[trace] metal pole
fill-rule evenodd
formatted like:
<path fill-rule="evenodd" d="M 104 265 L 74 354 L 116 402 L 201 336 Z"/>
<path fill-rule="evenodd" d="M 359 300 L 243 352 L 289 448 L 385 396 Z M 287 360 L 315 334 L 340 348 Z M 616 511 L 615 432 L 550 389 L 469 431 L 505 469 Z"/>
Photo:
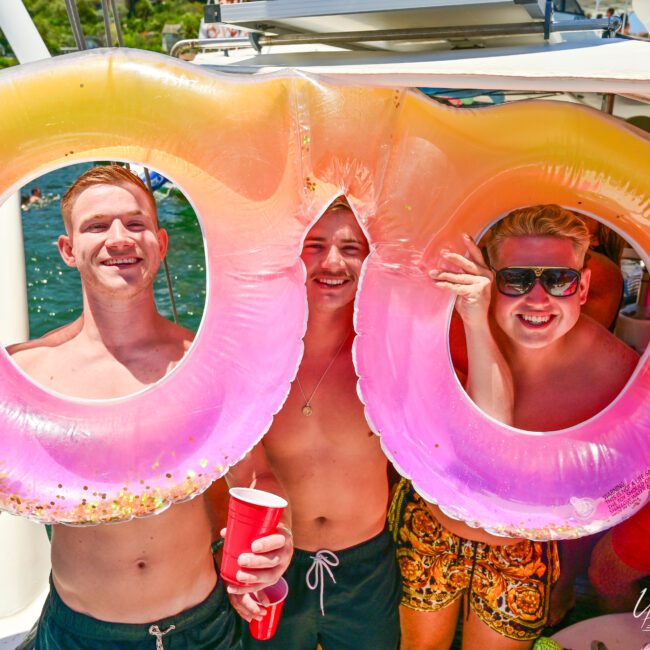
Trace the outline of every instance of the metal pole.
<path fill-rule="evenodd" d="M 380 30 L 331 33 L 323 34 L 319 33 L 282 35 L 274 36 L 261 36 L 257 39 L 260 46 L 283 44 L 297 44 L 318 42 L 322 43 L 335 42 L 341 43 L 350 42 L 366 42 L 392 40 L 445 40 L 455 38 L 480 37 L 492 37 L 514 35 L 543 34 L 545 30 L 544 22 L 529 23 L 497 24 L 490 25 L 447 27 L 433 27 L 410 29 Z M 567 31 L 590 31 L 596 29 L 608 29 L 612 27 L 612 21 L 606 20 L 582 20 L 580 21 L 571 21 L 570 25 L 565 21 L 551 25 L 550 32 Z"/>
<path fill-rule="evenodd" d="M 185 39 L 175 42 L 170 51 L 170 56 L 174 57 L 178 57 L 183 53 L 190 50 L 203 48 L 208 49 L 226 50 L 235 49 L 248 48 L 252 47 L 251 41 L 247 38 L 225 38 L 203 39 Z"/>
<path fill-rule="evenodd" d="M 45 59 L 51 56 L 42 38 L 38 32 L 30 16 L 21 0 L 0 0 L 0 28 L 10 44 L 12 49 L 20 63 L 25 63 Z"/>
<path fill-rule="evenodd" d="M 106 42 L 107 47 L 112 47 L 112 39 L 110 17 L 108 9 L 107 0 L 101 0 L 101 4 L 103 17 Z"/>
<path fill-rule="evenodd" d="M 27 607 L 41 607 L 48 591 L 48 576 L 51 571 L 49 545 L 43 527 L 21 518 L 4 515 L 0 518 L 0 625 L 5 635 L 24 631 L 24 621 L 19 619 Z M 26 277 L 20 197 L 17 193 L 8 198 L 0 207 L 0 240 L 3 245 L 3 252 L 0 256 L 0 346 L 27 340 L 29 336 Z M 50 58 L 50 54 L 21 0 L 0 0 L 0 28 L 9 42 L 19 62 L 24 63 Z"/>
<path fill-rule="evenodd" d="M 0 234 L 3 244 L 4 252 L 0 257 L 0 345 L 4 346 L 29 340 L 29 326 L 25 261 L 22 224 L 22 215 L 20 205 L 20 194 L 14 194 L 0 206 Z"/>
<path fill-rule="evenodd" d="M 179 324 L 179 319 L 176 306 L 171 277 L 166 257 L 163 260 L 163 266 L 168 290 L 169 294 L 173 318 L 175 323 Z M 151 195 L 153 201 L 155 202 L 155 199 L 152 187 L 150 175 L 148 168 L 144 167 L 145 178 L 147 187 Z M 159 222 L 157 219 L 158 226 L 160 226 Z"/>
<path fill-rule="evenodd" d="M 78 49 L 82 51 L 86 49 L 85 36 L 84 36 L 76 4 L 76 0 L 65 0 L 68 17 L 76 44 Z"/>
<path fill-rule="evenodd" d="M 601 111 L 611 115 L 613 114 L 614 105 L 615 99 L 615 95 L 610 93 L 603 96 L 601 107 Z"/>
<path fill-rule="evenodd" d="M 378 41 L 401 41 L 442 40 L 478 37 L 494 37 L 515 35 L 544 34 L 549 27 L 543 22 L 529 23 L 497 24 L 490 25 L 438 27 L 326 33 L 293 34 L 270 36 L 252 32 L 249 39 L 188 39 L 177 42 L 172 48 L 170 55 L 175 56 L 192 49 L 203 48 L 211 48 L 227 50 L 253 46 L 258 50 L 263 47 L 277 45 L 294 45 L 319 43 L 336 45 L 362 43 Z M 555 23 L 550 25 L 550 32 L 570 31 L 615 30 L 621 22 L 618 18 L 609 19 L 566 21 Z"/>
<path fill-rule="evenodd" d="M 0 207 L 0 240 L 3 244 L 4 252 L 0 257 L 0 346 L 29 340 L 29 330 L 28 307 L 20 193 L 16 193 L 8 198 Z M 18 60 L 21 64 L 50 58 L 50 54 L 24 5 L 21 0 L 0 0 L 0 28 L 9 42 Z M 4 614 L 0 606 L 0 617 Z"/>
<path fill-rule="evenodd" d="M 123 35 L 119 13 L 118 8 L 116 4 L 116 0 L 111 0 L 111 4 L 116 31 L 117 41 L 119 46 L 122 47 L 124 46 Z"/>

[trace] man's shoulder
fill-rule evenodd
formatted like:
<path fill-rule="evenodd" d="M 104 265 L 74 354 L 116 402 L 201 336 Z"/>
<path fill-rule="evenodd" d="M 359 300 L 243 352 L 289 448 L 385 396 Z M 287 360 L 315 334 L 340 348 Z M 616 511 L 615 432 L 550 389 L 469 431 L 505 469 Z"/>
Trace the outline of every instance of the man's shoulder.
<path fill-rule="evenodd" d="M 20 351 L 46 347 L 52 348 L 63 344 L 69 341 L 79 333 L 81 329 L 81 318 L 71 322 L 52 330 L 37 338 L 10 346 L 7 349 L 10 354 L 14 354 Z"/>
<path fill-rule="evenodd" d="M 22 369 L 28 371 L 36 363 L 41 363 L 45 361 L 50 357 L 56 354 L 57 349 L 72 339 L 77 331 L 76 321 L 51 331 L 41 337 L 20 343 L 11 345 L 7 347 L 7 352 Z"/>
<path fill-rule="evenodd" d="M 176 327 L 178 331 L 178 336 L 184 341 L 185 341 L 188 346 L 195 340 L 196 333 L 191 330 L 181 326 L 177 325 Z"/>
<path fill-rule="evenodd" d="M 14 362 L 22 369 L 28 372 L 38 358 L 43 349 L 37 342 L 38 340 L 11 345 L 6 348 L 8 354 L 12 357 Z"/>
<path fill-rule="evenodd" d="M 637 352 L 613 334 L 602 325 L 589 316 L 582 315 L 579 322 L 579 330 L 583 339 L 583 343 L 590 352 L 589 356 L 599 366 L 607 367 L 609 373 L 619 374 L 627 377 L 632 373 L 638 362 L 639 356 Z"/>
<path fill-rule="evenodd" d="M 188 350 L 194 340 L 195 336 L 194 332 L 176 323 L 164 319 L 164 337 L 169 342 L 177 345 L 179 344 L 183 346 L 185 352 Z"/>

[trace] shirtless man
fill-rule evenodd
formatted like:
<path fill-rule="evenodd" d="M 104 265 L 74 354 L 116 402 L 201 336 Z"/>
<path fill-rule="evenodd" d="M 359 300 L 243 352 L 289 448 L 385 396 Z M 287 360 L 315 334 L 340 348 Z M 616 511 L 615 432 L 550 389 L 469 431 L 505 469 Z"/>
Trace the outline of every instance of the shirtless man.
<path fill-rule="evenodd" d="M 388 534 L 384 530 L 388 496 L 387 461 L 380 448 L 379 440 L 370 430 L 356 392 L 357 377 L 352 362 L 353 306 L 362 265 L 369 251 L 368 243 L 346 201 L 337 200 L 307 234 L 302 254 L 307 272 L 307 293 L 309 316 L 303 360 L 287 400 L 262 442 L 270 462 L 291 504 L 296 551 L 286 576 L 290 589 L 275 638 L 267 642 L 245 641 L 245 647 L 290 650 L 314 650 L 319 643 L 323 650 L 395 650 L 399 642 L 398 602 L 401 592 L 397 567 Z"/>
<path fill-rule="evenodd" d="M 42 191 L 37 187 L 33 187 L 30 192 L 30 196 L 24 196 L 21 202 L 24 208 L 28 208 L 33 205 L 42 203 L 43 199 Z"/>
<path fill-rule="evenodd" d="M 240 647 L 240 622 L 229 604 L 222 581 L 218 580 L 210 547 L 215 527 L 204 495 L 154 516 L 119 524 L 82 528 L 55 525 L 52 536 L 52 587 L 40 621 L 36 642 L 37 650 L 159 649 L 163 647 L 229 650 Z M 59 237 L 58 248 L 65 263 L 79 270 L 83 294 L 83 313 L 78 320 L 34 341 L 11 347 L 10 352 L 18 365 L 42 386 L 66 395 L 90 399 L 115 398 L 131 394 L 161 379 L 181 360 L 191 344 L 193 333 L 166 320 L 157 311 L 153 296 L 153 282 L 167 248 L 167 233 L 157 226 L 155 202 L 142 183 L 125 168 L 110 166 L 88 170 L 71 186 L 61 202 L 66 234 Z M 240 557 L 241 578 L 252 586 L 238 590 L 241 608 L 242 593 L 276 581 L 288 564 L 292 549 L 287 534 L 280 533 L 257 540 L 257 554 Z M 258 450 L 232 473 L 245 469 L 248 476 L 257 477 L 257 486 L 278 492 L 278 486 Z"/>
<path fill-rule="evenodd" d="M 545 205 L 515 210 L 493 227 L 486 240 L 490 267 L 475 253 L 469 261 L 451 252 L 445 257 L 461 271 L 436 270 L 431 273 L 435 283 L 458 294 L 457 308 L 466 323 L 467 301 L 483 306 L 484 329 L 489 329 L 488 308 L 497 341 L 512 373 L 515 399 L 511 417 L 499 418 L 521 429 L 541 431 L 564 429 L 587 419 L 603 409 L 619 394 L 635 367 L 638 355 L 594 320 L 580 313 L 589 291 L 590 272 L 583 265 L 590 238 L 586 227 L 574 214 L 558 206 Z M 403 650 L 434 650 L 450 648 L 462 606 L 469 607 L 463 629 L 463 648 L 529 649 L 546 624 L 550 586 L 559 573 L 556 545 L 496 537 L 445 516 L 439 508 L 422 500 L 409 485 L 399 484 L 400 512 L 393 512 L 393 525 L 398 533 L 398 557 L 419 556 L 421 572 L 404 576 L 404 596 L 401 609 Z M 407 541 L 411 534 L 430 541 L 428 552 L 412 548 Z M 472 349 L 468 338 L 469 372 L 472 376 Z"/>

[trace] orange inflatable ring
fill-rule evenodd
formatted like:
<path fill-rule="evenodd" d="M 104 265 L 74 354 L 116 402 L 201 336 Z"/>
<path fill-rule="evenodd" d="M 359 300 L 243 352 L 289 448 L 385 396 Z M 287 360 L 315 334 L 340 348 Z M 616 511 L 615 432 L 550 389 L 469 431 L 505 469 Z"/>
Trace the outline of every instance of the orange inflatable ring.
<path fill-rule="evenodd" d="M 432 286 L 425 273 L 443 247 L 462 249 L 461 231 L 477 235 L 499 216 L 522 205 L 555 202 L 602 218 L 643 250 L 648 250 L 650 144 L 640 132 L 599 113 L 570 105 L 535 102 L 476 110 L 444 108 L 411 91 L 334 85 L 298 76 L 263 78 L 219 76 L 152 53 L 112 50 L 85 52 L 0 73 L 0 126 L 3 138 L 3 197 L 50 168 L 87 160 L 131 160 L 153 167 L 179 184 L 194 203 L 205 232 L 208 261 L 208 300 L 203 325 L 188 358 L 161 384 L 125 400 L 90 404 L 49 394 L 23 376 L 6 356 L 0 358 L 0 425 L 5 433 L 0 451 L 0 507 L 44 521 L 92 523 L 148 514 L 205 488 L 260 439 L 286 395 L 299 360 L 305 321 L 304 276 L 299 260 L 302 237 L 335 196 L 346 194 L 373 245 L 357 300 L 355 358 L 368 419 L 391 459 L 426 498 L 441 505 L 449 514 L 500 534 L 542 539 L 580 536 L 613 525 L 639 508 L 649 493 L 650 417 L 648 354 L 620 397 L 597 417 L 568 430 L 543 434 L 518 431 L 495 422 L 474 406 L 456 380 L 449 360 L 447 333 L 452 304 L 450 297 Z"/>

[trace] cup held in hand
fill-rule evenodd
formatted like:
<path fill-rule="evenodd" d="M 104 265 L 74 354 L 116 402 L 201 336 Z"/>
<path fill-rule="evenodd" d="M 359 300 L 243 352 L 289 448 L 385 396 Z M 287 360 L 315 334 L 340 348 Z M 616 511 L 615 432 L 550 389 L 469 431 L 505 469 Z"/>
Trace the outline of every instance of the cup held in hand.
<path fill-rule="evenodd" d="M 272 638 L 276 632 L 278 623 L 281 615 L 281 611 L 288 594 L 288 584 L 282 577 L 278 582 L 260 591 L 266 596 L 269 602 L 264 605 L 265 613 L 261 620 L 252 620 L 249 624 L 249 630 L 252 637 L 262 641 Z"/>
<path fill-rule="evenodd" d="M 231 488 L 228 515 L 226 536 L 224 542 L 221 570 L 221 575 L 224 580 L 234 585 L 246 586 L 235 578 L 239 569 L 238 558 L 243 553 L 250 553 L 253 540 L 275 533 L 284 509 L 288 504 L 283 498 L 271 493 L 251 488 Z"/>

